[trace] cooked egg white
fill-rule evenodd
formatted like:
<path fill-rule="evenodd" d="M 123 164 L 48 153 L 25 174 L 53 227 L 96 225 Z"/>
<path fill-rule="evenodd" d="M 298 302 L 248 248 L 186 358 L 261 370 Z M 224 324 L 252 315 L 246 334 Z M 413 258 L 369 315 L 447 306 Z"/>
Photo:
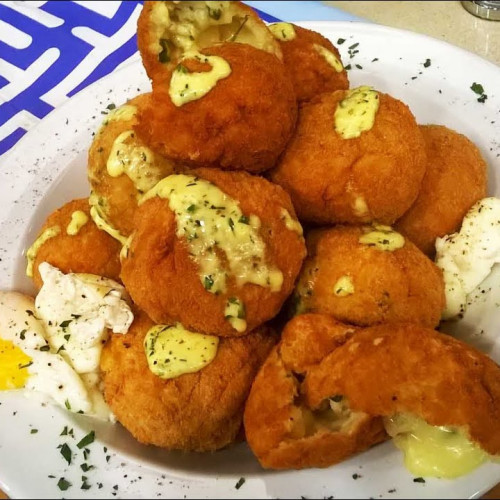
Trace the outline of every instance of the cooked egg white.
<path fill-rule="evenodd" d="M 0 389 L 4 390 L 25 388 L 27 395 L 44 402 L 54 402 L 74 412 L 92 413 L 92 406 L 87 389 L 75 371 L 60 355 L 53 351 L 45 337 L 44 326 L 36 316 L 34 300 L 30 297 L 16 292 L 0 292 Z"/>
<path fill-rule="evenodd" d="M 444 320 L 454 318 L 465 311 L 468 295 L 490 274 L 493 265 L 500 262 L 500 199 L 491 197 L 479 201 L 471 208 L 465 217 L 460 231 L 436 240 L 436 265 L 442 269 L 445 283 L 446 307 L 442 316 Z"/>
<path fill-rule="evenodd" d="M 50 345 L 71 363 L 77 373 L 86 373 L 98 371 L 101 352 L 110 330 L 116 333 L 126 333 L 133 320 L 133 313 L 124 299 L 125 287 L 112 280 L 91 274 L 64 274 L 49 264 L 44 262 L 38 267 L 44 284 L 35 300 L 36 313 L 45 327 Z"/>

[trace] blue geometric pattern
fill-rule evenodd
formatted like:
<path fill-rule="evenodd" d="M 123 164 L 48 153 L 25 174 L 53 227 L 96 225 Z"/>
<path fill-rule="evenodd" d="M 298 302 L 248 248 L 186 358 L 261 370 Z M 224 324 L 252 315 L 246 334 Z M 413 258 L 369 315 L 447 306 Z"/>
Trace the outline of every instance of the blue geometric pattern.
<path fill-rule="evenodd" d="M 118 2 L 74 2 L 53 1 L 30 3 L 7 1 L 0 3 L 0 21 L 8 25 L 10 38 L 0 27 L 0 155 L 6 152 L 34 125 L 56 107 L 80 90 L 109 73 L 137 52 L 136 25 L 142 2 L 137 0 Z M 265 21 L 274 22 L 279 19 L 259 10 L 259 14 Z"/>
<path fill-rule="evenodd" d="M 111 37 L 120 31 L 133 14 L 138 15 L 140 1 L 120 2 L 115 14 L 110 18 L 72 2 L 49 1 L 38 8 L 62 22 L 57 26 L 47 26 L 13 9 L 8 3 L 0 4 L 0 20 L 16 28 L 31 38 L 32 42 L 25 48 L 16 48 L 0 40 L 0 129 L 23 110 L 30 116 L 32 124 L 46 115 L 57 105 L 83 88 L 114 70 L 119 64 L 133 55 L 137 50 L 135 22 L 131 24 L 129 32 L 121 34 L 122 44 L 110 53 L 106 53 L 106 45 Z M 88 28 L 97 34 L 102 46 L 97 46 L 100 53 L 106 55 L 102 60 L 96 59 L 97 65 L 89 73 L 84 75 L 62 95 L 48 99 L 44 97 L 48 92 L 78 69 L 81 63 L 97 47 L 75 34 L 75 28 Z M 29 70 L 42 58 L 47 59 L 48 51 L 54 48 L 58 49 L 56 60 L 25 89 L 18 92 L 13 89 L 6 96 L 4 91 L 9 83 L 15 85 L 16 81 L 10 81 L 2 71 L 5 66 L 5 62 L 20 70 L 19 81 L 25 75 L 29 80 Z M 0 154 L 4 153 L 18 141 L 27 130 L 20 125 L 14 128 L 10 122 L 10 133 L 0 134 Z"/>

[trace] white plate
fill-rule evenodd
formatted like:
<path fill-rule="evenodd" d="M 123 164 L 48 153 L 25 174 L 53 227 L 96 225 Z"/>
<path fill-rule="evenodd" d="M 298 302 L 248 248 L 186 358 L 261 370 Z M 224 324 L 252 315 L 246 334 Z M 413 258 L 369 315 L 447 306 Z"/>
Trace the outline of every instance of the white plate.
<path fill-rule="evenodd" d="M 417 484 L 403 466 L 401 455 L 389 442 L 328 469 L 282 472 L 262 471 L 244 443 L 217 453 L 200 455 L 173 453 L 139 445 L 120 426 L 104 424 L 51 407 L 41 407 L 17 393 L 1 393 L 0 399 L 0 485 L 11 497 L 122 498 L 184 497 L 209 498 L 329 497 L 356 498 L 453 498 L 476 497 L 500 481 L 500 465 L 487 464 L 469 475 L 453 481 L 432 479 Z M 465 134 L 477 144 L 489 164 L 490 193 L 499 196 L 500 154 L 500 68 L 468 52 L 424 36 L 376 25 L 357 23 L 313 22 L 302 25 L 321 32 L 335 43 L 340 38 L 347 40 L 339 46 L 345 63 L 353 66 L 349 74 L 352 86 L 370 84 L 406 102 L 421 123 L 437 123 L 449 126 Z M 31 284 L 24 276 L 23 249 L 27 247 L 49 213 L 70 199 L 88 194 L 85 167 L 88 146 L 108 104 L 120 104 L 126 99 L 150 89 L 139 60 L 102 79 L 54 111 L 22 139 L 0 165 L 0 288 L 32 292 Z M 460 326 L 461 334 L 469 339 L 479 339 L 478 346 L 500 361 L 500 341 L 495 338 L 495 325 L 500 319 L 496 304 L 500 303 L 497 284 L 481 303 L 476 303 Z M 97 441 L 90 445 L 88 462 L 96 467 L 88 472 L 82 472 L 83 454 L 75 445 L 91 428 L 96 431 Z M 74 452 L 73 462 L 69 467 L 56 447 L 66 442 Z M 489 98 L 482 105 L 470 87 L 475 82 L 482 84 Z M 62 493 L 56 485 L 60 476 L 71 482 L 73 487 Z M 75 438 L 60 435 L 65 425 L 74 429 Z M 91 489 L 81 490 L 82 475 L 86 476 Z M 238 490 L 235 486 L 241 476 L 247 480 Z M 498 276 L 490 278 L 491 283 L 499 283 Z M 430 59 L 430 66 L 424 67 L 425 59 Z M 31 435 L 30 428 L 39 430 Z"/>

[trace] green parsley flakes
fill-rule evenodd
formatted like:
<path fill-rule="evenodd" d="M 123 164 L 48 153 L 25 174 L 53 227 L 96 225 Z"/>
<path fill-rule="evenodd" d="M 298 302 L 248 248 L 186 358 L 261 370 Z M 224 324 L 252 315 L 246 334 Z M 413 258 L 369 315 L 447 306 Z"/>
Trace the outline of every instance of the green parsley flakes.
<path fill-rule="evenodd" d="M 95 436 L 95 431 L 91 431 L 85 436 L 77 443 L 77 448 L 81 449 L 94 442 Z"/>

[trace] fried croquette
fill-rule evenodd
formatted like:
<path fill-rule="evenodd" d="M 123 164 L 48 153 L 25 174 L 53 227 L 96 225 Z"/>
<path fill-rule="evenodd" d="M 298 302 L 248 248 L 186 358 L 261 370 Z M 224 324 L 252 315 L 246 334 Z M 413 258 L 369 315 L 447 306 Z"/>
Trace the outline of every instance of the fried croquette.
<path fill-rule="evenodd" d="M 169 200 L 156 195 L 141 204 L 136 214 L 136 230 L 123 260 L 121 277 L 134 302 L 158 323 L 181 322 L 186 328 L 204 333 L 222 336 L 242 335 L 275 316 L 290 293 L 305 256 L 305 244 L 289 196 L 279 187 L 260 177 L 255 177 L 243 172 L 228 172 L 212 169 L 199 169 L 192 172 L 198 177 L 176 175 L 164 180 L 156 187 L 167 186 Z"/>
<path fill-rule="evenodd" d="M 89 150 L 88 161 L 88 176 L 92 192 L 90 202 L 102 220 L 123 236 L 128 236 L 132 231 L 134 214 L 140 196 L 173 171 L 171 162 L 150 150 L 132 129 L 137 122 L 136 114 L 150 100 L 150 94 L 143 94 L 132 99 L 122 106 L 110 112 L 95 137 Z"/>
<path fill-rule="evenodd" d="M 465 136 L 443 126 L 435 125 L 419 126 L 425 141 L 427 156 L 427 168 L 418 197 L 411 207 L 395 225 L 398 230 L 413 241 L 423 252 L 432 257 L 435 253 L 435 242 L 437 238 L 457 231 L 464 216 L 474 203 L 486 196 L 487 188 L 487 165 L 478 148 Z"/>
<path fill-rule="evenodd" d="M 272 168 L 292 135 L 297 115 L 297 107 L 293 86 L 282 62 L 273 55 L 248 45 L 237 43 L 224 43 L 187 56 L 173 71 L 153 81 L 153 94 L 149 106 L 140 111 L 136 130 L 151 148 L 183 167 L 211 167 L 234 170 L 242 169 L 255 173 Z"/>
<path fill-rule="evenodd" d="M 90 210 L 88 199 L 84 198 L 68 202 L 49 216 L 41 229 L 37 240 L 40 244 L 35 243 L 27 253 L 28 261 L 28 268 L 32 267 L 32 277 L 35 285 L 39 290 L 43 283 L 37 267 L 43 262 L 47 262 L 64 273 L 89 273 L 113 279 L 119 281 L 121 267 L 119 257 L 121 245 L 105 232 L 99 230 L 90 217 Z"/>
<path fill-rule="evenodd" d="M 298 280 L 293 300 L 297 313 L 314 312 L 330 314 L 340 321 L 362 326 L 366 326 L 380 323 L 408 321 L 430 327 L 438 326 L 445 304 L 444 283 L 441 270 L 409 240 L 385 226 L 344 227 L 338 226 L 333 228 L 311 231 L 306 239 L 308 255 Z"/>
<path fill-rule="evenodd" d="M 434 330 L 411 324 L 386 324 L 367 328 L 357 333 L 308 371 L 304 384 L 307 405 L 315 410 L 329 397 L 340 395 L 348 401 L 352 410 L 366 413 L 372 416 L 391 417 L 398 414 L 409 414 L 420 418 L 432 426 L 444 426 L 463 431 L 467 438 L 492 455 L 500 455 L 500 367 L 486 355 L 466 344 Z"/>
<path fill-rule="evenodd" d="M 313 408 L 307 405 L 303 379 L 308 377 L 309 370 L 315 367 L 334 350 L 357 332 L 357 328 L 341 324 L 329 316 L 304 314 L 295 318 L 285 326 L 280 345 L 273 349 L 256 377 L 246 404 L 244 418 L 246 437 L 249 445 L 264 468 L 281 469 L 315 467 L 325 467 L 341 461 L 387 438 L 381 418 L 373 418 L 361 411 L 352 411 L 336 397 L 336 393 L 329 394 L 324 403 Z"/>
<path fill-rule="evenodd" d="M 390 225 L 408 209 L 417 197 L 426 166 L 424 141 L 412 113 L 404 103 L 386 94 L 361 87 L 350 91 L 339 91 L 324 94 L 301 106 L 296 131 L 277 167 L 269 173 L 271 180 L 282 186 L 291 196 L 294 206 L 301 221 L 317 224 L 342 223 L 357 223 L 375 221 Z M 343 118 L 345 126 L 359 130 L 360 134 L 346 139 L 336 130 L 335 117 L 339 111 L 354 111 Z M 369 129 L 365 127 L 369 109 L 363 109 L 367 94 L 373 96 L 371 111 L 376 110 L 373 125 Z"/>
<path fill-rule="evenodd" d="M 101 364 L 105 399 L 121 424 L 140 442 L 167 448 L 189 451 L 212 451 L 225 447 L 234 441 L 241 427 L 244 404 L 256 372 L 276 341 L 276 336 L 265 326 L 247 336 L 233 339 L 221 339 L 215 359 L 203 369 L 195 373 L 185 374 L 173 379 L 163 379 L 155 375 L 149 369 L 143 345 L 144 337 L 154 323 L 141 311 L 136 317 L 129 332 L 124 335 L 113 334 L 103 350 Z"/>
<path fill-rule="evenodd" d="M 214 2 L 194 1 L 171 2 L 146 1 L 139 17 L 137 29 L 138 45 L 143 64 L 149 77 L 153 80 L 167 70 L 172 70 L 186 52 L 200 50 L 224 42 L 236 42 L 248 44 L 275 55 L 281 59 L 282 55 L 278 43 L 267 29 L 265 24 L 251 8 L 239 2 L 229 1 Z"/>
<path fill-rule="evenodd" d="M 280 44 L 283 55 L 283 61 L 291 77 L 298 102 L 308 101 L 317 95 L 326 92 L 348 89 L 349 83 L 347 72 L 343 67 L 339 51 L 329 40 L 317 32 L 287 23 L 277 23 L 268 27 L 275 35 Z"/>

